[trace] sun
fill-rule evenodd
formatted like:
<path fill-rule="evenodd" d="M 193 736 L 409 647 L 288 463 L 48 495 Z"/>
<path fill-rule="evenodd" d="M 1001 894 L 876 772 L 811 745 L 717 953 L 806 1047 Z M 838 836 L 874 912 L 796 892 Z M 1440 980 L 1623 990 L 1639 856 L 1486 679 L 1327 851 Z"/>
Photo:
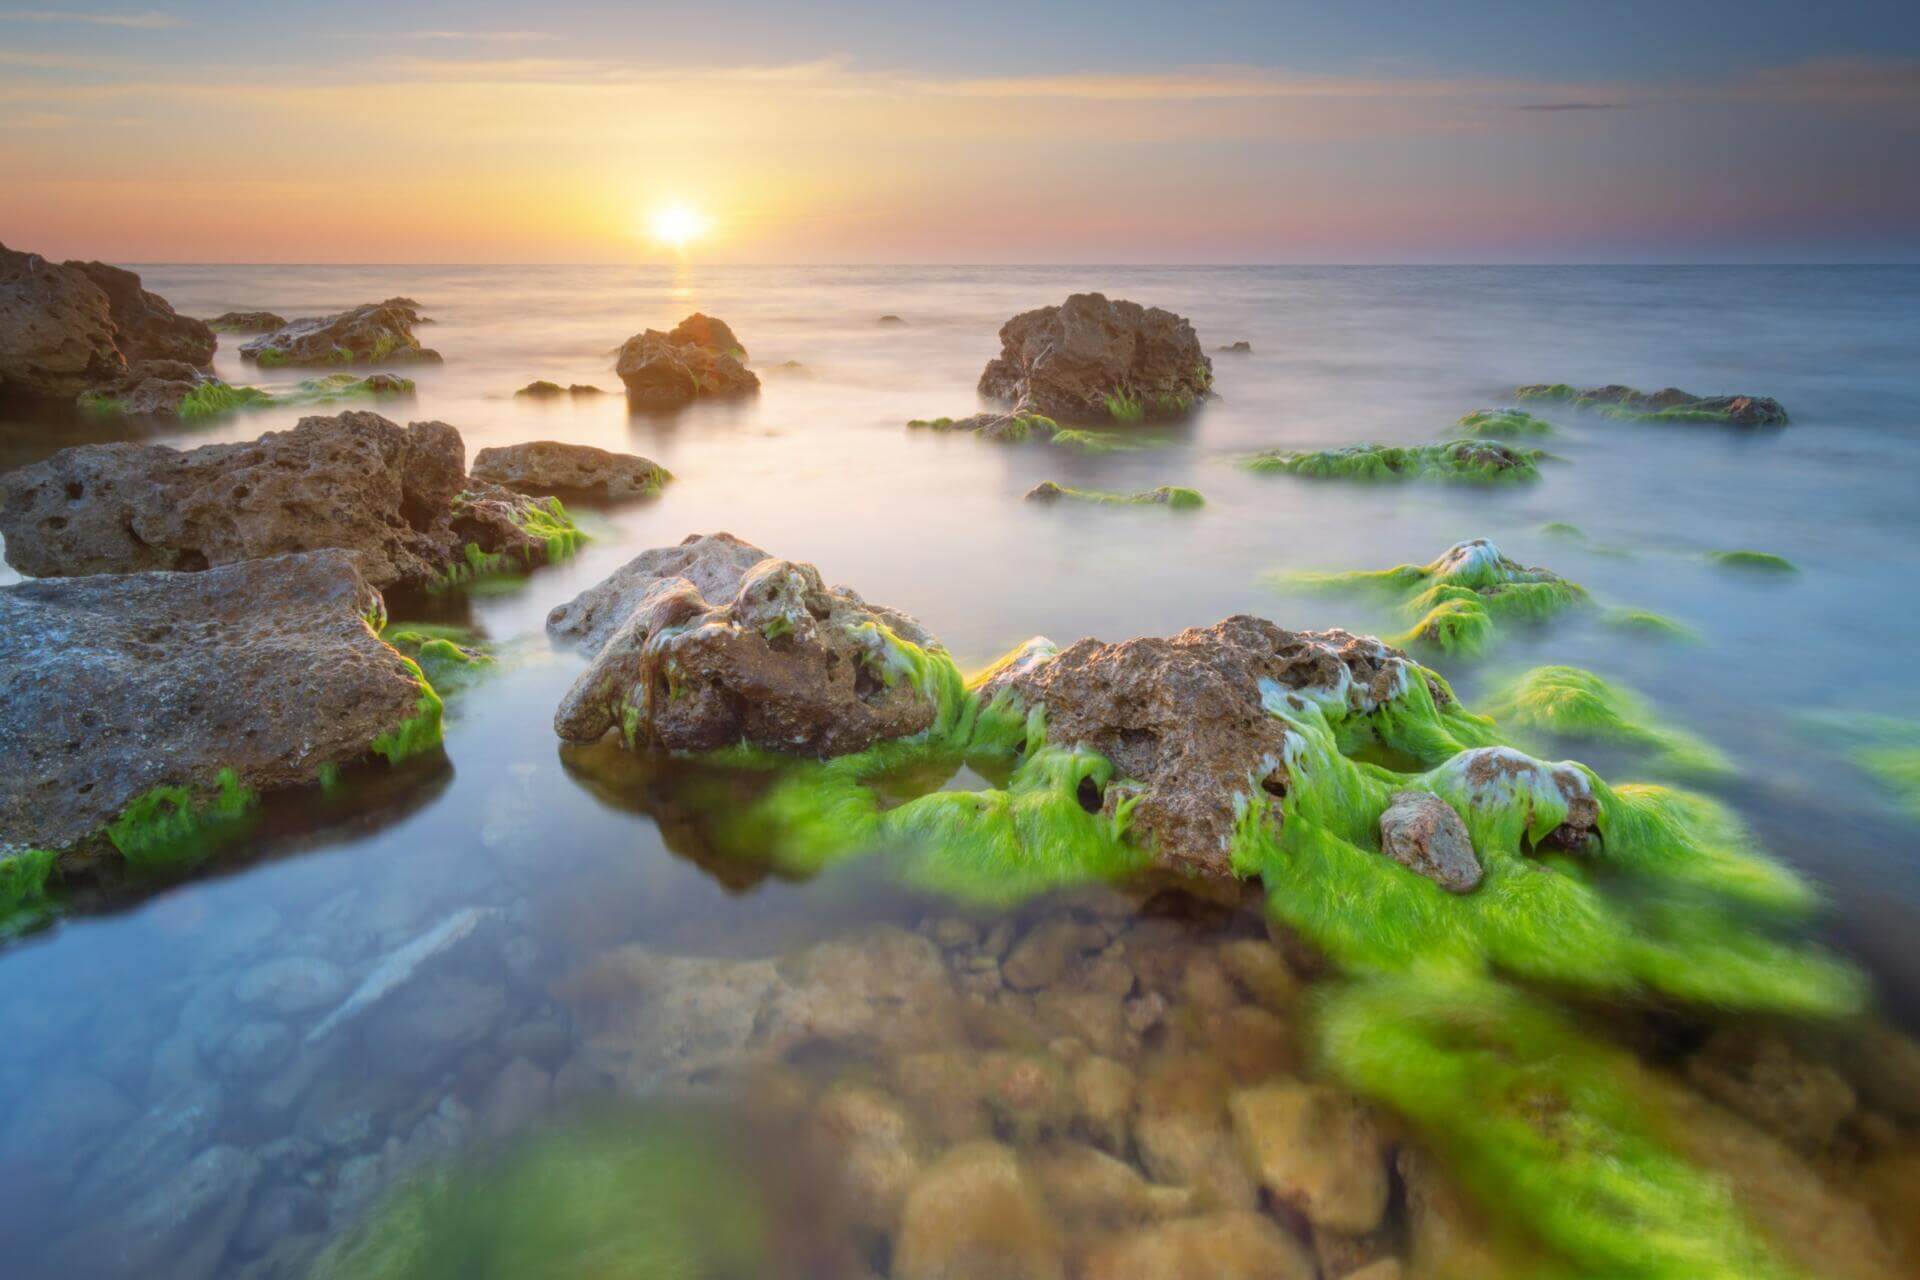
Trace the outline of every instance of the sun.
<path fill-rule="evenodd" d="M 691 242 L 705 233 L 709 225 L 708 219 L 697 210 L 684 204 L 673 204 L 656 209 L 650 217 L 650 232 L 656 241 L 682 251 Z"/>

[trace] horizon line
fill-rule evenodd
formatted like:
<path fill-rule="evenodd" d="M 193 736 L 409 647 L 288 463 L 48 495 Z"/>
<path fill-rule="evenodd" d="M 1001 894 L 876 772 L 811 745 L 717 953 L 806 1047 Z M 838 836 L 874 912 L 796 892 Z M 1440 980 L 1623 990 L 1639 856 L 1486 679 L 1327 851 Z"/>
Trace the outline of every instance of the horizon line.
<path fill-rule="evenodd" d="M 701 265 L 717 269 L 748 268 L 801 269 L 1042 269 L 1191 270 L 1313 268 L 1333 269 L 1480 268 L 1562 269 L 1567 268 L 1725 268 L 1779 267 L 1872 268 L 1920 266 L 1920 257 L 1909 259 L 1861 261 L 1851 260 L 1651 261 L 1607 260 L 1539 262 L 1524 261 L 1286 262 L 955 262 L 712 262 Z M 578 267 L 675 269 L 694 265 L 663 262 L 584 261 L 471 262 L 435 261 L 294 261 L 144 260 L 126 259 L 116 264 L 128 267 L 316 267 L 481 268 Z"/>

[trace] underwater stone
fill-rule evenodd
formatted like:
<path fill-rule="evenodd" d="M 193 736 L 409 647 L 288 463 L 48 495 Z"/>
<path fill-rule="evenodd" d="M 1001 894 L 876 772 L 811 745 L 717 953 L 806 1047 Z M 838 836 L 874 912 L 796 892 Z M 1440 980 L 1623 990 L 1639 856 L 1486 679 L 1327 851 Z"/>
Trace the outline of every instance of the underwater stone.
<path fill-rule="evenodd" d="M 1013 1149 L 994 1142 L 974 1141 L 953 1146 L 920 1177 L 907 1199 L 893 1256 L 892 1280 L 963 1280 L 992 1277 L 996 1280 L 1065 1280 L 1059 1236 L 1037 1189 Z"/>
<path fill-rule="evenodd" d="M 442 358 L 438 352 L 421 346 L 411 330 L 422 321 L 415 304 L 405 298 L 393 298 L 379 303 L 367 304 L 329 316 L 294 320 L 241 346 L 240 355 L 268 367 L 284 365 L 323 366 L 358 363 L 439 363 Z"/>
<path fill-rule="evenodd" d="M 214 1275 L 246 1211 L 248 1199 L 261 1174 L 261 1163 L 251 1154 L 231 1145 L 209 1147 L 183 1166 L 132 1189 L 134 1196 L 114 1218 L 88 1227 L 56 1248 L 54 1256 L 77 1274 L 165 1276 L 179 1280 L 203 1280 Z"/>
<path fill-rule="evenodd" d="M 200 797 L 217 789 L 222 770 L 233 769 L 241 788 L 256 790 L 312 782 L 323 767 L 365 757 L 373 740 L 415 714 L 423 692 L 416 671 L 369 630 L 365 618 L 381 601 L 343 551 L 322 551 L 244 562 L 192 574 L 150 573 L 31 581 L 0 589 L 0 753 L 9 763 L 0 782 L 0 846 L 73 850 L 104 851 L 99 835 L 132 801 L 156 787 L 179 786 Z"/>
<path fill-rule="evenodd" d="M 590 619 L 608 618 L 610 599 L 633 602 L 555 712 L 555 730 L 568 741 L 593 741 L 618 726 L 629 745 L 706 752 L 743 743 L 774 752 L 815 757 L 839 756 L 929 729 L 941 707 L 939 689 L 925 686 L 919 666 L 938 645 L 913 618 L 866 602 L 847 587 L 825 588 L 814 566 L 773 559 L 725 534 L 648 552 L 549 618 L 549 630 L 563 636 L 581 627 L 604 634 Z"/>
<path fill-rule="evenodd" d="M 659 409 L 678 408 L 698 398 L 728 397 L 757 392 L 760 380 L 741 363 L 747 353 L 724 322 L 697 313 L 686 318 L 668 334 L 651 328 L 628 339 L 618 350 L 616 371 L 626 388 L 629 402 L 639 407 Z"/>
<path fill-rule="evenodd" d="M 1817 1153 L 1829 1147 L 1858 1107 L 1855 1091 L 1840 1071 L 1800 1054 L 1779 1035 L 1731 1025 L 1716 1032 L 1686 1061 L 1686 1076 L 1698 1089 L 1804 1153 Z"/>
<path fill-rule="evenodd" d="M 247 970 L 235 984 L 234 995 L 241 1004 L 284 1015 L 305 1013 L 336 1002 L 347 989 L 348 977 L 338 965 L 315 956 L 279 956 Z"/>
<path fill-rule="evenodd" d="M 1102 1243 L 1091 1252 L 1079 1274 L 1083 1280 L 1165 1280 L 1170 1277 L 1204 1277 L 1208 1280 L 1313 1280 L 1320 1274 L 1310 1253 L 1265 1215 L 1245 1210 L 1218 1211 L 1134 1231 Z"/>
<path fill-rule="evenodd" d="M 1403 791 L 1394 793 L 1389 806 L 1380 817 L 1381 852 L 1453 893 L 1469 893 L 1479 885 L 1483 874 L 1464 823 L 1448 804 L 1428 792 Z"/>
<path fill-rule="evenodd" d="M 843 1081 L 830 1087 L 816 1103 L 811 1119 L 812 1136 L 830 1163 L 837 1201 L 856 1225 L 891 1232 L 911 1187 L 921 1170 L 913 1122 L 901 1104 L 885 1091 L 871 1086 Z"/>
<path fill-rule="evenodd" d="M 351 1022 L 417 976 L 422 968 L 466 939 L 481 925 L 500 914 L 496 908 L 465 907 L 459 910 L 387 955 L 366 975 L 350 995 L 309 1032 L 306 1038 L 308 1044 L 318 1044 L 340 1027 Z"/>
<path fill-rule="evenodd" d="M 642 498 L 656 495 L 671 476 L 665 469 L 648 459 L 589 446 L 546 441 L 480 449 L 474 459 L 471 472 L 474 478 L 538 496 L 584 494 L 605 499 Z"/>
<path fill-rule="evenodd" d="M 1169 639 L 1141 638 L 1114 645 L 1087 638 L 1047 659 L 1039 651 L 991 674 L 976 692 L 986 702 L 1005 692 L 1022 708 L 1045 706 L 1048 741 L 1086 747 L 1111 760 L 1122 780 L 1081 800 L 1090 809 L 1113 814 L 1123 802 L 1130 805 L 1129 838 L 1152 850 L 1162 866 L 1221 877 L 1232 876 L 1231 845 L 1237 824 L 1254 792 L 1282 795 L 1288 784 L 1288 727 L 1266 707 L 1271 697 L 1335 704 L 1363 715 L 1395 697 L 1418 670 L 1403 655 L 1376 640 L 1339 631 L 1293 633 L 1265 620 L 1241 614 L 1204 629 L 1189 629 Z"/>
<path fill-rule="evenodd" d="M 1149 416 L 1183 416 L 1211 394 L 1212 368 L 1189 321 L 1169 311 L 1091 293 L 1071 295 L 1064 303 L 1014 315 L 1000 330 L 1001 352 L 983 369 L 978 388 L 982 396 L 1055 418 L 1130 421 Z"/>
<path fill-rule="evenodd" d="M 0 476 L 0 526 L 8 562 L 30 576 L 64 576 L 160 569 L 193 570 L 261 557 L 332 547 L 348 550 L 373 586 L 425 585 L 458 559 L 465 544 L 532 564 L 546 561 L 547 539 L 525 528 L 548 514 L 536 501 L 487 483 L 467 484 L 461 435 L 447 423 L 415 423 L 405 428 L 371 411 L 354 411 L 331 417 L 304 417 L 292 431 L 266 433 L 256 441 L 208 445 L 183 452 L 162 446 L 121 443 L 66 448 L 45 461 Z"/>
<path fill-rule="evenodd" d="M 1265 1187 L 1277 1200 L 1299 1211 L 1316 1226 L 1351 1234 L 1365 1233 L 1379 1226 L 1387 1205 L 1389 1190 L 1385 1143 L 1375 1117 L 1352 1096 L 1324 1086 L 1285 1081 L 1242 1091 L 1233 1096 L 1230 1107 L 1241 1149 Z"/>

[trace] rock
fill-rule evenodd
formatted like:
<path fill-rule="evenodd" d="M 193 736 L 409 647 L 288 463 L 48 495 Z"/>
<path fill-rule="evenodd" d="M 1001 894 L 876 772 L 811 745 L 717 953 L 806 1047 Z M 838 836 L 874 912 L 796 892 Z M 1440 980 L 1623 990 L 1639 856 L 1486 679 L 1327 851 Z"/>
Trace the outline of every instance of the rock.
<path fill-rule="evenodd" d="M 997 1131 L 1024 1145 L 1064 1130 L 1072 1115 L 1066 1075 L 1059 1060 L 1047 1053 L 993 1050 L 981 1055 L 977 1065 L 982 1099 L 994 1119 Z"/>
<path fill-rule="evenodd" d="M 1481 882 L 1482 871 L 1463 820 L 1447 803 L 1431 793 L 1411 791 L 1393 792 L 1389 806 L 1378 819 L 1382 853 L 1454 894 L 1471 893 Z"/>
<path fill-rule="evenodd" d="M 651 328 L 627 340 L 618 351 L 616 371 L 626 388 L 630 403 L 643 408 L 677 408 L 699 398 L 720 398 L 757 392 L 759 379 L 741 364 L 746 353 L 725 323 L 696 313 L 667 334 Z"/>
<path fill-rule="evenodd" d="M 595 385 L 587 384 L 570 384 L 568 388 L 569 394 L 576 397 L 585 396 L 596 396 L 606 394 L 604 390 Z"/>
<path fill-rule="evenodd" d="M 1101 505 L 1162 505 L 1188 509 L 1204 505 L 1204 498 L 1195 490 L 1181 486 L 1161 485 L 1153 489 L 1129 493 L 1115 493 L 1066 487 L 1052 481 L 1042 481 L 1026 492 L 1023 500 L 1048 503 L 1069 499 Z"/>
<path fill-rule="evenodd" d="M 1033 990 L 1057 981 L 1069 964 L 1083 954 L 1104 947 L 1107 940 L 1106 932 L 1096 926 L 1082 924 L 1068 917 L 1055 917 L 1044 921 L 1026 933 L 1011 949 L 1000 968 L 1008 985 L 1023 990 Z"/>
<path fill-rule="evenodd" d="M 241 346 L 241 357 L 271 367 L 284 365 L 325 366 L 359 363 L 440 363 L 440 353 L 420 346 L 412 328 L 422 322 L 416 307 L 405 298 L 393 298 L 380 303 L 362 305 L 330 316 L 294 320 Z"/>
<path fill-rule="evenodd" d="M 1251 354 L 1253 349 L 1251 343 L 1246 340 L 1238 340 L 1228 345 L 1215 348 L 1217 352 L 1229 354 Z"/>
<path fill-rule="evenodd" d="M 892 326 L 904 325 L 906 323 L 900 315 L 892 314 L 885 314 L 878 317 L 876 323 L 881 325 Z"/>
<path fill-rule="evenodd" d="M 365 619 L 381 602 L 342 551 L 323 551 L 248 561 L 194 574 L 151 573 L 30 581 L 0 589 L 0 756 L 9 762 L 0 783 L 0 846 L 71 850 L 89 844 L 136 799 L 160 787 L 183 787 L 200 801 L 221 788 L 221 772 L 230 769 L 239 787 L 254 791 L 313 782 L 323 768 L 368 756 L 376 739 L 421 715 L 422 689 L 415 673 L 370 631 Z"/>
<path fill-rule="evenodd" d="M 1137 1095 L 1134 1136 L 1141 1163 L 1154 1181 L 1191 1188 L 1210 1203 L 1224 1207 L 1252 1207 L 1257 1191 L 1236 1151 L 1226 1102 L 1232 1081 L 1220 1063 L 1211 1056 L 1194 1053 L 1167 1053 L 1154 1060 L 1144 1070 Z"/>
<path fill-rule="evenodd" d="M 285 1064 L 293 1052 L 294 1038 L 285 1025 L 276 1021 L 255 1019 L 239 1026 L 214 1053 L 214 1068 L 223 1076 L 245 1082 L 262 1079 Z"/>
<path fill-rule="evenodd" d="M 1191 1189 L 1153 1186 L 1130 1164 L 1094 1147 L 1072 1142 L 1054 1142 L 1040 1148 L 1029 1157 L 1034 1175 L 1050 1207 L 1064 1221 L 1077 1226 L 1120 1226 L 1189 1212 L 1195 1199 Z"/>
<path fill-rule="evenodd" d="M 140 277 L 133 272 L 95 261 L 66 263 L 92 281 L 106 296 L 116 345 L 129 366 L 148 360 L 175 361 L 198 367 L 209 366 L 216 347 L 215 335 L 205 322 L 178 315 L 165 299 L 141 287 Z"/>
<path fill-rule="evenodd" d="M 32 254 L 0 247 L 0 394 L 10 397 L 69 400 L 99 383 L 123 376 L 128 363 L 115 342 L 115 328 L 105 293 L 85 273 Z"/>
<path fill-rule="evenodd" d="M 811 1130 L 835 1182 L 835 1203 L 853 1224 L 891 1234 L 909 1191 L 921 1170 L 912 1122 L 899 1103 L 883 1091 L 866 1085 L 839 1083 L 828 1089 L 813 1109 Z"/>
<path fill-rule="evenodd" d="M 1348 1273 L 1340 1280 L 1403 1280 L 1404 1266 L 1398 1258 L 1382 1258 Z"/>
<path fill-rule="evenodd" d="M 310 1188 L 297 1185 L 280 1185 L 268 1189 L 256 1198 L 233 1242 L 234 1252 L 241 1257 L 255 1257 L 266 1253 L 284 1237 L 320 1230 L 328 1224 L 329 1208 L 325 1197 Z"/>
<path fill-rule="evenodd" d="M 553 1081 L 549 1073 L 525 1058 L 514 1058 L 502 1069 L 489 1086 L 479 1106 L 480 1117 L 488 1133 L 496 1139 L 519 1133 L 546 1115 L 552 1105 Z"/>
<path fill-rule="evenodd" d="M 1573 765 L 1543 763 L 1505 746 L 1465 750 L 1447 761 L 1434 775 L 1434 790 L 1470 807 L 1510 811 L 1517 802 L 1529 810 L 1529 830 L 1532 823 L 1531 808 L 1535 798 L 1557 794 L 1566 811 L 1562 821 L 1537 842 L 1543 848 L 1583 852 L 1599 829 L 1599 809 L 1586 775 Z"/>
<path fill-rule="evenodd" d="M 1857 1106 L 1854 1089 L 1837 1070 L 1799 1054 L 1781 1037 L 1731 1025 L 1716 1032 L 1686 1061 L 1686 1077 L 1700 1090 L 1803 1152 L 1817 1152 L 1830 1147 Z"/>
<path fill-rule="evenodd" d="M 534 500 L 485 483 L 467 484 L 460 433 L 442 422 L 415 423 L 405 429 L 371 411 L 302 419 L 292 431 L 267 433 L 254 442 L 207 445 L 184 452 L 157 445 L 107 444 L 64 449 L 45 461 L 0 476 L 0 527 L 9 564 L 31 576 L 60 576 L 162 569 L 187 570 L 328 547 L 350 551 L 374 586 L 427 584 L 460 559 L 464 545 L 536 565 L 550 555 L 544 530 L 553 514 Z"/>
<path fill-rule="evenodd" d="M 1092 1141 L 1110 1151 L 1126 1151 L 1129 1117 L 1133 1107 L 1136 1083 L 1134 1072 L 1120 1061 L 1099 1055 L 1089 1055 L 1073 1067 L 1069 1084 L 1075 1127 Z"/>
<path fill-rule="evenodd" d="M 268 311 L 229 311 L 207 321 L 208 326 L 216 333 L 255 334 L 269 333 L 285 327 L 288 323 L 283 317 Z"/>
<path fill-rule="evenodd" d="M 474 478 L 533 495 L 587 495 L 608 500 L 656 496 L 672 475 L 647 458 L 607 451 L 592 446 L 541 441 L 482 449 L 475 457 L 471 473 Z"/>
<path fill-rule="evenodd" d="M 1301 983 L 1277 945 L 1267 940 L 1247 938 L 1234 940 L 1220 945 L 1217 954 L 1221 966 L 1257 1004 L 1274 1011 L 1286 1011 L 1295 1004 L 1301 992 Z"/>
<path fill-rule="evenodd" d="M 73 1172 L 104 1144 L 120 1135 L 137 1111 L 123 1092 L 100 1076 L 87 1071 L 54 1072 L 35 1082 L 31 1105 L 16 1106 L 0 1131 L 0 1180 L 15 1188 L 37 1187 L 49 1194 L 65 1190 Z"/>
<path fill-rule="evenodd" d="M 163 1280 L 203 1280 L 215 1273 L 246 1210 L 249 1196 L 261 1172 L 258 1159 L 234 1146 L 211 1146 L 170 1174 L 135 1188 L 133 1199 L 117 1216 L 88 1227 L 57 1251 L 69 1267 L 83 1275 L 138 1275 Z"/>
<path fill-rule="evenodd" d="M 1035 1188 L 1012 1149 L 993 1142 L 977 1141 L 952 1147 L 918 1179 L 907 1199 L 893 1253 L 892 1280 L 1065 1280 L 1058 1235 Z"/>
<path fill-rule="evenodd" d="M 1178 1220 L 1120 1236 L 1094 1249 L 1079 1274 L 1082 1280 L 1316 1280 L 1317 1270 L 1311 1255 L 1270 1220 L 1251 1211 L 1227 1211 Z"/>
<path fill-rule="evenodd" d="M 866 603 L 847 587 L 826 588 L 814 566 L 773 559 L 723 533 L 646 553 L 548 618 L 549 631 L 559 637 L 585 637 L 597 652 L 555 712 L 555 730 L 567 741 L 592 742 L 618 726 L 629 745 L 700 752 L 745 743 L 788 754 L 822 757 L 841 755 L 928 729 L 939 710 L 934 689 L 916 684 L 914 659 L 899 642 L 934 650 L 938 643 L 910 616 Z M 609 635 L 605 623 L 618 613 L 623 618 Z"/>
<path fill-rule="evenodd" d="M 408 985 L 382 1004 L 377 1015 L 366 1022 L 365 1047 L 374 1060 L 391 1063 L 416 1075 L 425 1075 L 467 1049 L 484 1041 L 505 1017 L 509 1000 L 500 987 L 449 974 Z"/>
<path fill-rule="evenodd" d="M 187 399 L 206 388 L 237 397 L 258 396 L 251 388 L 233 388 L 192 365 L 176 360 L 145 360 L 131 366 L 121 375 L 100 381 L 78 398 L 81 409 L 96 416 L 174 417 L 194 415 Z"/>
<path fill-rule="evenodd" d="M 1516 388 L 1515 399 L 1522 401 L 1565 401 L 1577 408 L 1592 408 L 1610 412 L 1615 416 L 1666 421 L 1718 421 L 1746 427 L 1788 426 L 1790 420 L 1781 403 L 1769 397 L 1740 395 L 1700 396 L 1672 387 L 1650 393 L 1619 384 L 1577 390 L 1565 384 L 1533 384 Z"/>
<path fill-rule="evenodd" d="M 517 391 L 515 395 L 519 397 L 542 398 L 553 398 L 565 394 L 565 390 L 556 383 L 548 380 L 536 380 Z"/>
<path fill-rule="evenodd" d="M 983 700 L 1009 691 L 1023 707 L 1046 706 L 1049 740 L 1080 744 L 1112 760 L 1117 776 L 1141 784 L 1129 823 L 1164 867 L 1181 872 L 1231 878 L 1229 845 L 1254 786 L 1278 798 L 1287 788 L 1287 725 L 1267 709 L 1270 697 L 1332 702 L 1365 714 L 1398 694 L 1418 671 L 1402 654 L 1376 640 L 1339 631 L 1293 633 L 1262 619 L 1241 615 L 1167 639 L 1144 638 L 1111 645 L 1087 638 L 1048 658 L 1042 651 L 997 673 L 981 687 Z M 1132 791 L 1111 783 L 1101 795 L 1084 798 L 1110 815 Z M 1267 807 L 1267 821 L 1279 821 L 1279 805 Z"/>
<path fill-rule="evenodd" d="M 307 1044 L 317 1044 L 339 1028 L 350 1023 L 416 977 L 425 966 L 450 951 L 467 938 L 482 924 L 498 915 L 497 909 L 468 907 L 457 911 L 386 956 L 366 975 L 350 995 L 312 1029 L 306 1037 Z"/>
<path fill-rule="evenodd" d="M 1235 1131 L 1246 1159 L 1272 1196 L 1302 1213 L 1313 1224 L 1349 1234 L 1363 1234 L 1381 1225 L 1389 1194 L 1386 1145 L 1374 1118 L 1356 1099 L 1329 1087 L 1290 1082 L 1243 1090 L 1234 1095 L 1230 1105 Z"/>
<path fill-rule="evenodd" d="M 1055 418 L 1078 419 L 1133 419 L 1144 415 L 1175 416 L 1186 413 L 1211 393 L 1212 369 L 1189 322 L 1173 313 L 1095 294 L 1074 294 L 1063 303 L 1014 316 L 1000 329 L 1002 352 L 987 365 L 979 381 L 979 394 Z"/>
<path fill-rule="evenodd" d="M 191 1088 L 152 1104 L 125 1126 L 88 1166 L 73 1193 L 74 1202 L 86 1205 L 102 1205 L 131 1200 L 178 1170 L 211 1141 L 225 1110 L 222 1090 L 210 1085 Z"/>
<path fill-rule="evenodd" d="M 286 1016 L 309 1012 L 337 1002 L 348 987 L 348 975 L 337 965 L 315 956 L 282 956 L 267 961 L 247 971 L 235 984 L 234 997 L 243 1005 Z"/>

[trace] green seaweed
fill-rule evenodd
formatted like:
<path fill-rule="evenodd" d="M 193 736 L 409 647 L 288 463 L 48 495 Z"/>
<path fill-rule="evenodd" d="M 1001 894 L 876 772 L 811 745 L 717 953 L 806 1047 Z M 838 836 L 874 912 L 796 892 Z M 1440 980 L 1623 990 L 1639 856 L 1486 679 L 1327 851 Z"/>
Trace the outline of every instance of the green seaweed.
<path fill-rule="evenodd" d="M 547 563 L 554 562 L 574 554 L 586 536 L 573 520 L 557 496 L 534 502 L 514 512 L 513 521 L 521 531 L 543 543 Z"/>
<path fill-rule="evenodd" d="M 1697 643 L 1700 639 L 1699 633 L 1685 624 L 1661 614 L 1641 609 L 1610 606 L 1599 614 L 1599 620 L 1602 625 L 1617 631 L 1648 638 Z"/>
<path fill-rule="evenodd" d="M 209 854 L 219 840 L 232 834 L 257 802 L 257 794 L 242 784 L 235 769 L 223 768 L 217 776 L 211 797 L 181 785 L 158 785 L 136 796 L 102 833 L 131 867 L 141 870 L 159 870 L 195 864 Z"/>
<path fill-rule="evenodd" d="M 1538 462 L 1548 456 L 1540 450 L 1516 448 L 1483 440 L 1456 440 L 1432 445 L 1398 446 L 1363 443 L 1316 451 L 1271 450 L 1245 459 L 1242 465 L 1256 472 L 1290 474 L 1313 479 L 1338 479 L 1371 482 L 1396 482 L 1422 480 L 1484 484 L 1520 483 L 1538 479 Z"/>
<path fill-rule="evenodd" d="M 1738 549 L 1707 552 L 1707 559 L 1716 566 L 1731 569 L 1764 573 L 1790 574 L 1798 572 L 1798 568 L 1790 561 L 1776 554 L 1752 550 Z"/>
<path fill-rule="evenodd" d="M 428 681 L 438 690 L 444 690 L 451 684 L 465 683 L 480 670 L 493 664 L 493 658 L 482 650 L 469 644 L 464 644 L 447 635 L 435 634 L 432 627 L 411 624 L 406 627 L 383 635 L 386 642 L 418 663 Z"/>
<path fill-rule="evenodd" d="M 1798 720 L 1821 737 L 1844 745 L 1853 764 L 1875 779 L 1912 819 L 1920 820 L 1920 720 L 1863 712 L 1804 713 Z"/>
<path fill-rule="evenodd" d="M 1146 405 L 1139 395 L 1127 387 L 1120 387 L 1103 397 L 1103 402 L 1109 417 L 1116 422 L 1132 424 L 1143 420 L 1146 415 Z"/>
<path fill-rule="evenodd" d="M 268 393 L 249 386 L 236 386 L 214 380 L 197 384 L 181 401 L 177 409 L 177 416 L 184 421 L 207 418 L 245 407 L 271 404 L 275 398 Z"/>
<path fill-rule="evenodd" d="M 288 405 L 320 404 L 349 399 L 412 395 L 417 386 L 412 380 L 383 374 L 377 383 L 372 377 L 357 377 L 349 373 L 336 373 L 302 381 L 293 389 L 270 398 L 273 403 Z"/>
<path fill-rule="evenodd" d="M 369 745 L 370 752 L 384 757 L 392 767 L 406 760 L 439 747 L 443 739 L 444 703 L 417 661 L 395 649 L 394 654 L 415 679 L 419 691 L 413 714 L 375 738 Z"/>
<path fill-rule="evenodd" d="M 1626 1280 L 1789 1280 L 1793 1276 L 1746 1221 L 1725 1181 L 1677 1155 L 1663 1138 L 1671 1124 L 1631 1056 L 1591 1039 L 1543 1002 L 1476 976 L 1430 972 L 1340 984 L 1318 1003 L 1322 1055 L 1342 1081 L 1404 1115 L 1480 1202 L 1496 1210 L 1551 1260 L 1533 1263 L 1524 1274 L 1568 1280 L 1602 1276 Z"/>
<path fill-rule="evenodd" d="M 255 356 L 256 361 L 260 367 L 268 369 L 282 367 L 292 362 L 290 354 L 282 348 L 267 346 L 258 350 Z"/>
<path fill-rule="evenodd" d="M 1161 505 L 1176 509 L 1192 509 L 1204 506 L 1204 497 L 1195 489 L 1165 484 L 1154 489 L 1132 493 L 1123 493 L 1076 488 L 1049 481 L 1041 484 L 1027 495 L 1028 499 L 1060 498 L 1105 505 Z"/>
<path fill-rule="evenodd" d="M 46 917 L 51 907 L 47 884 L 56 869 L 57 857 L 52 851 L 38 849 L 26 849 L 0 854 L 0 939 L 29 931 Z"/>
<path fill-rule="evenodd" d="M 1557 383 L 1521 387 L 1516 389 L 1514 397 L 1519 402 L 1565 402 L 1575 400 L 1580 394 L 1577 389 L 1566 383 Z"/>
<path fill-rule="evenodd" d="M 1540 532 L 1546 535 L 1566 539 L 1572 541 L 1584 542 L 1588 539 L 1584 531 L 1577 526 L 1567 522 L 1553 521 L 1540 525 Z"/>
<path fill-rule="evenodd" d="M 1164 437 L 1134 433 L 1074 428 L 1059 428 L 1052 434 L 1051 444 L 1094 455 L 1129 452 L 1149 451 L 1166 447 L 1170 443 Z"/>
<path fill-rule="evenodd" d="M 1719 778 L 1735 772 L 1731 761 L 1715 746 L 1694 734 L 1662 723 L 1651 707 L 1635 691 L 1609 683 L 1592 672 L 1570 666 L 1554 665 L 1534 668 L 1499 689 L 1484 710 L 1501 723 L 1570 740 L 1626 745 L 1650 753 L 1655 763 L 1676 773 Z"/>
<path fill-rule="evenodd" d="M 1514 409 L 1477 410 L 1460 418 L 1457 423 L 1469 436 L 1500 439 L 1512 439 L 1558 435 L 1557 429 L 1547 422 L 1523 411 Z"/>

